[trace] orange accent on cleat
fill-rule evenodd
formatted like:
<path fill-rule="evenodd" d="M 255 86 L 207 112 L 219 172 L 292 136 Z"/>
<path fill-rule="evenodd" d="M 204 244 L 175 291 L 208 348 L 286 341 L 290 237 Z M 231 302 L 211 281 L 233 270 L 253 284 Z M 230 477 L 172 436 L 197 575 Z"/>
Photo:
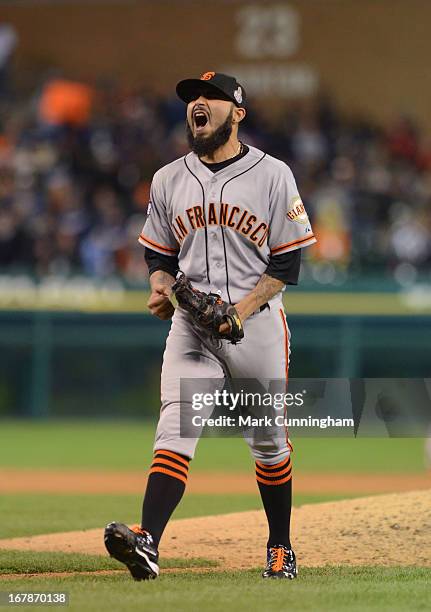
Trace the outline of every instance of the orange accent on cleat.
<path fill-rule="evenodd" d="M 283 548 L 277 548 L 279 549 L 275 549 L 276 555 L 274 559 L 274 561 L 272 565 L 272 570 L 276 572 L 282 570 L 284 561 L 285 552 Z"/>
<path fill-rule="evenodd" d="M 130 530 L 139 535 L 146 535 L 150 533 L 143 529 L 142 529 L 140 525 L 137 524 L 130 527 Z"/>

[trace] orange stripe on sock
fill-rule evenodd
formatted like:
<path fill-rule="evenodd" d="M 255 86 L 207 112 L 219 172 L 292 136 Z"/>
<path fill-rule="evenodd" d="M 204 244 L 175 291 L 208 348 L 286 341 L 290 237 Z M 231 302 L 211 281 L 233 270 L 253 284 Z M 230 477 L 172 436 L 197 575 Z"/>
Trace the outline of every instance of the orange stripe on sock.
<path fill-rule="evenodd" d="M 187 467 L 189 466 L 189 461 L 188 461 L 179 455 L 174 452 L 166 450 L 158 449 L 160 450 L 155 451 L 155 457 L 156 457 L 160 454 L 162 454 L 173 458 L 180 462 Z"/>
<path fill-rule="evenodd" d="M 290 462 L 290 455 L 280 462 L 276 464 L 265 464 L 256 460 L 255 462 L 257 466 L 258 466 L 263 469 L 277 468 L 282 466 L 285 465 Z"/>
<path fill-rule="evenodd" d="M 273 472 L 266 472 L 262 470 L 257 466 L 256 467 L 256 474 L 259 474 L 264 477 L 283 476 L 290 472 L 291 468 L 290 464 L 281 470 Z"/>
<path fill-rule="evenodd" d="M 166 468 L 156 466 L 156 467 L 150 469 L 149 474 L 156 473 L 162 473 L 170 476 L 176 478 L 181 481 L 185 484 L 187 484 L 187 478 L 184 476 L 176 472 L 174 472 Z"/>
<path fill-rule="evenodd" d="M 177 470 L 182 472 L 186 477 L 188 474 L 188 470 L 185 466 L 179 465 L 171 461 L 160 456 L 159 456 L 154 459 L 151 467 L 154 467 L 154 464 L 159 463 L 165 464 L 169 467 L 177 469 Z"/>
<path fill-rule="evenodd" d="M 263 484 L 271 486 L 277 485 L 281 485 L 287 482 L 292 478 L 291 472 L 289 475 L 282 479 L 277 480 L 273 481 L 269 481 L 263 478 L 262 478 L 256 474 L 256 477 L 257 481 Z"/>

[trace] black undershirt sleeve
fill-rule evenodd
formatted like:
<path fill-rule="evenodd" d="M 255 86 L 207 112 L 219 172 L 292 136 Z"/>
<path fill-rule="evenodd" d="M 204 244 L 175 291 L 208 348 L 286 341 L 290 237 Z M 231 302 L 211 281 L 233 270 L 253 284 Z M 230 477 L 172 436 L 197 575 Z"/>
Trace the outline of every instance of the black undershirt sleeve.
<path fill-rule="evenodd" d="M 145 247 L 145 252 L 144 254 L 147 265 L 149 271 L 149 275 L 156 271 L 161 270 L 168 273 L 175 278 L 178 270 L 179 269 L 178 258 L 177 256 L 164 255 Z"/>
<path fill-rule="evenodd" d="M 282 282 L 287 285 L 297 285 L 299 276 L 301 259 L 301 248 L 287 253 L 270 257 L 270 261 L 265 273 L 266 274 Z"/>
<path fill-rule="evenodd" d="M 301 248 L 288 253 L 271 257 L 269 264 L 265 272 L 268 275 L 279 280 L 287 285 L 297 285 L 299 276 L 301 257 Z M 165 271 L 175 278 L 179 268 L 178 257 L 174 256 L 163 255 L 146 247 L 145 248 L 145 258 L 150 275 L 157 270 Z"/>

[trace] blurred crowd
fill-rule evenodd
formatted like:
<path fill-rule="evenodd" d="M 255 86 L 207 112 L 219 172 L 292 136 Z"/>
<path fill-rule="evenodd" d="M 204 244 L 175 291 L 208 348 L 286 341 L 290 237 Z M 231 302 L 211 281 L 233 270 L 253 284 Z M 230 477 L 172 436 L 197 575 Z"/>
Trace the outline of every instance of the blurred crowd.
<path fill-rule="evenodd" d="M 28 272 L 40 278 L 48 275 L 69 276 L 80 274 L 103 279 L 119 276 L 131 283 L 146 282 L 147 270 L 137 237 L 144 223 L 152 174 L 163 165 L 187 152 L 183 103 L 174 97 L 161 99 L 148 90 L 127 91 L 111 83 L 88 84 L 75 82 L 53 74 L 28 96 L 11 96 L 0 82 L 0 273 Z M 327 97 L 321 96 L 314 100 L 292 103 L 275 118 L 252 106 L 242 128 L 241 139 L 287 162 L 295 174 L 302 197 L 310 213 L 318 244 L 310 249 L 304 272 L 317 282 L 334 283 L 363 274 L 389 274 L 402 284 L 407 284 L 429 269 L 431 259 L 431 144 L 408 117 L 400 117 L 392 126 L 384 128 L 362 118 L 345 117 L 335 109 Z"/>

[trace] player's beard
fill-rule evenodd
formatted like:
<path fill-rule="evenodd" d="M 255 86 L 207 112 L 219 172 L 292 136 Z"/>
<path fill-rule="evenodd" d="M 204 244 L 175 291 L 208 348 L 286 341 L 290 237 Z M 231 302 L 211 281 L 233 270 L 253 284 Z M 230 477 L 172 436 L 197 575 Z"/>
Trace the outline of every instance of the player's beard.
<path fill-rule="evenodd" d="M 192 151 L 199 157 L 203 157 L 207 156 L 211 158 L 219 148 L 228 142 L 232 132 L 232 126 L 233 112 L 232 108 L 229 114 L 223 124 L 216 128 L 212 134 L 208 136 L 194 136 L 187 120 L 186 122 L 187 140 Z"/>

